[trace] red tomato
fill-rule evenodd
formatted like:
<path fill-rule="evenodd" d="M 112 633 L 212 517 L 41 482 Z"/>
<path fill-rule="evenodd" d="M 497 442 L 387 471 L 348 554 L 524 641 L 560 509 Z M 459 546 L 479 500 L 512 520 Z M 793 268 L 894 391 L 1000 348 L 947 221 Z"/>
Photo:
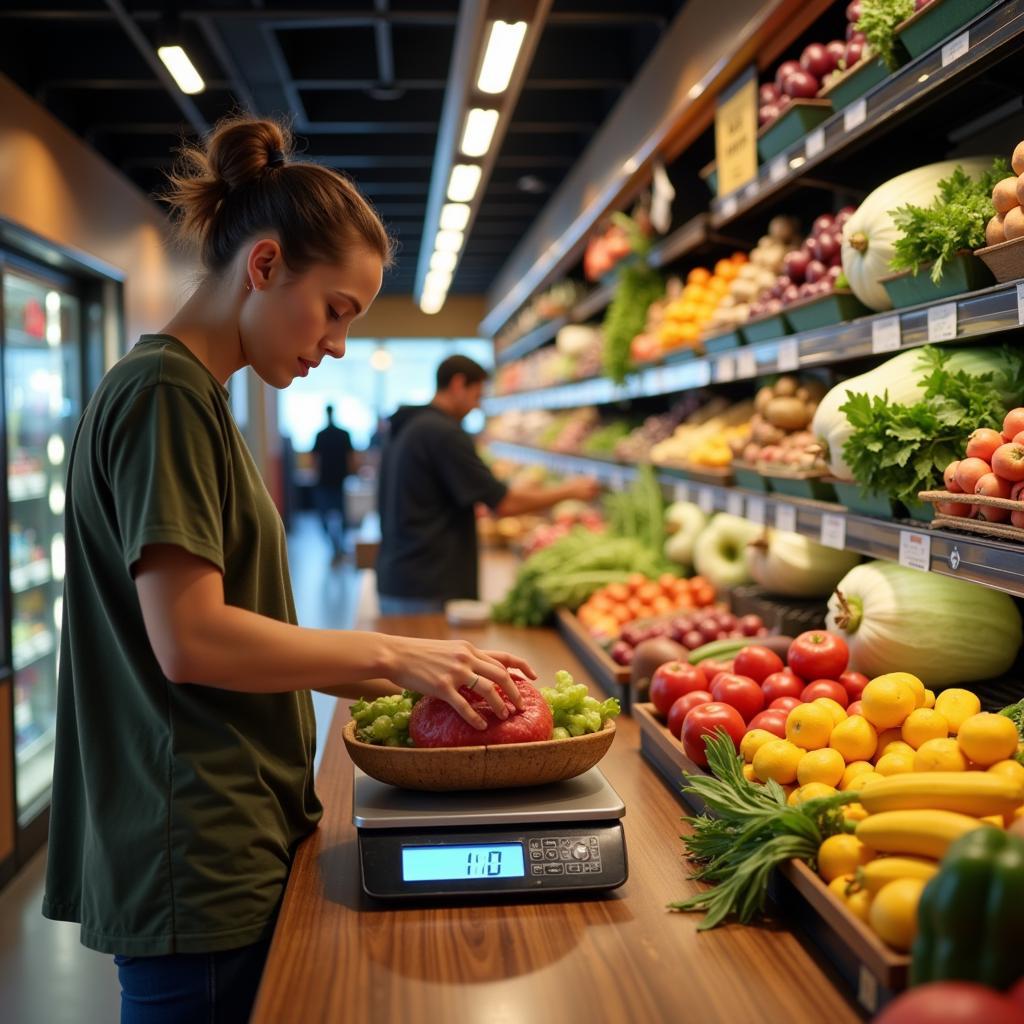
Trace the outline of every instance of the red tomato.
<path fill-rule="evenodd" d="M 762 685 L 765 701 L 769 704 L 778 697 L 789 696 L 799 699 L 805 684 L 791 669 L 785 669 L 773 673 L 763 680 Z"/>
<path fill-rule="evenodd" d="M 713 659 L 707 659 L 699 663 L 699 667 L 702 671 L 704 675 L 706 683 L 705 688 L 709 689 L 711 684 L 716 676 L 723 672 L 731 672 L 733 669 L 733 661 L 720 661 Z"/>
<path fill-rule="evenodd" d="M 716 701 L 724 702 L 737 709 L 745 722 L 749 722 L 756 714 L 764 709 L 764 694 L 756 682 L 748 677 L 733 673 L 721 673 L 713 683 L 710 691 Z"/>
<path fill-rule="evenodd" d="M 714 699 L 708 691 L 698 690 L 686 694 L 678 699 L 672 704 L 668 716 L 668 728 L 674 737 L 680 738 L 683 724 L 688 713 L 695 707 L 712 702 Z"/>
<path fill-rule="evenodd" d="M 774 708 L 765 710 L 754 716 L 749 723 L 748 731 L 755 729 L 764 729 L 774 734 L 780 738 L 786 739 L 786 725 L 789 709 Z M 780 698 L 784 699 L 796 699 L 794 698 Z"/>
<path fill-rule="evenodd" d="M 771 701 L 768 706 L 768 710 L 783 710 L 787 713 L 795 707 L 800 706 L 802 702 L 799 697 L 788 695 L 784 696 L 778 697 Z"/>
<path fill-rule="evenodd" d="M 784 665 L 781 658 L 769 648 L 759 645 L 751 645 L 740 650 L 734 661 L 734 672 L 752 679 L 760 685 L 767 677 L 784 669 Z"/>
<path fill-rule="evenodd" d="M 844 672 L 838 677 L 838 681 L 844 686 L 849 696 L 850 700 L 858 700 L 869 680 L 867 676 L 859 672 L 849 670 Z"/>
<path fill-rule="evenodd" d="M 714 701 L 694 708 L 687 714 L 683 724 L 682 737 L 686 755 L 697 764 L 703 767 L 707 766 L 704 737 L 714 735 L 717 729 L 722 728 L 728 733 L 737 752 L 746 728 L 742 718 L 737 710 L 728 704 Z"/>
<path fill-rule="evenodd" d="M 801 700 L 806 703 L 822 697 L 829 698 L 834 700 L 845 708 L 849 702 L 849 696 L 845 688 L 839 683 L 833 680 L 825 679 L 819 679 L 807 685 L 801 695 Z"/>
<path fill-rule="evenodd" d="M 980 1020 L 990 1024 L 1024 1024 L 1024 1008 L 997 991 L 973 982 L 948 981 L 925 984 L 912 988 L 890 1003 L 874 1020 L 874 1024 L 977 1024 Z"/>
<path fill-rule="evenodd" d="M 847 715 L 850 717 L 857 715 L 863 716 L 862 703 L 859 699 L 849 704 L 847 708 Z"/>
<path fill-rule="evenodd" d="M 697 667 L 681 661 L 672 661 L 663 664 L 656 669 L 651 678 L 649 697 L 662 716 L 667 716 L 674 702 L 680 697 L 693 691 L 706 689 L 706 682 L 703 672 Z"/>
<path fill-rule="evenodd" d="M 800 678 L 808 681 L 818 679 L 836 679 L 846 670 L 849 659 L 848 647 L 842 637 L 822 630 L 812 630 L 799 635 L 790 645 L 787 656 L 788 665 Z"/>

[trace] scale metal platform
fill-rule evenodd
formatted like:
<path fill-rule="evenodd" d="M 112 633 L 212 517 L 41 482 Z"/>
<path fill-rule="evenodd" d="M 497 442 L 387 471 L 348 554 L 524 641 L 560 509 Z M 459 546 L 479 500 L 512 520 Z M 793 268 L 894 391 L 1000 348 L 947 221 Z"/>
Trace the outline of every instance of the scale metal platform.
<path fill-rule="evenodd" d="M 355 767 L 353 789 L 353 822 L 357 828 L 363 889 L 374 898 L 403 900 L 502 895 L 583 895 L 615 889 L 626 881 L 628 869 L 623 826 L 624 804 L 597 766 L 571 780 L 538 787 L 465 793 L 431 793 L 399 789 L 374 780 Z"/>

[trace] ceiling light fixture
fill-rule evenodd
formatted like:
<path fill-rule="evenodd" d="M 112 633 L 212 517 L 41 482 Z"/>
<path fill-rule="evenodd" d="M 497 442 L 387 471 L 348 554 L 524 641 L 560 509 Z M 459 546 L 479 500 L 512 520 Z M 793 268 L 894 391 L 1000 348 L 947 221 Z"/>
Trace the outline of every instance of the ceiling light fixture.
<path fill-rule="evenodd" d="M 434 251 L 430 259 L 429 267 L 431 271 L 444 271 L 450 273 L 454 271 L 458 261 L 458 257 L 456 252 L 446 251 Z"/>
<path fill-rule="evenodd" d="M 157 52 L 159 57 L 166 67 L 183 93 L 190 95 L 202 93 L 205 89 L 205 82 L 192 63 L 184 49 L 178 45 L 158 47 Z"/>
<path fill-rule="evenodd" d="M 452 278 L 451 272 L 438 270 L 432 270 L 427 273 L 424 286 L 425 290 L 438 292 L 442 291 L 446 292 L 450 286 Z"/>
<path fill-rule="evenodd" d="M 369 362 L 372 369 L 378 372 L 385 372 L 389 370 L 393 364 L 393 358 L 390 352 L 386 348 L 378 347 L 371 354 Z"/>
<path fill-rule="evenodd" d="M 523 21 L 510 23 L 499 20 L 492 24 L 476 86 L 482 93 L 497 94 L 505 91 L 509 84 L 527 29 L 527 23 Z"/>
<path fill-rule="evenodd" d="M 439 221 L 440 228 L 447 230 L 464 231 L 468 223 L 470 215 L 470 207 L 463 203 L 447 203 L 442 206 Z"/>
<path fill-rule="evenodd" d="M 439 312 L 443 306 L 447 297 L 445 291 L 431 291 L 424 288 L 420 301 L 419 306 L 422 312 L 428 315 L 433 315 Z"/>
<path fill-rule="evenodd" d="M 488 150 L 492 141 L 499 117 L 499 111 L 494 109 L 472 108 L 468 113 L 461 143 L 461 150 L 466 156 L 475 157 L 482 157 Z"/>
<path fill-rule="evenodd" d="M 434 247 L 434 251 L 457 253 L 461 250 L 464 240 L 464 232 L 445 230 L 441 230 L 436 233 Z"/>
<path fill-rule="evenodd" d="M 481 166 L 469 164 L 456 164 L 452 169 L 446 197 L 454 202 L 470 202 L 474 197 L 480 182 L 482 171 Z"/>

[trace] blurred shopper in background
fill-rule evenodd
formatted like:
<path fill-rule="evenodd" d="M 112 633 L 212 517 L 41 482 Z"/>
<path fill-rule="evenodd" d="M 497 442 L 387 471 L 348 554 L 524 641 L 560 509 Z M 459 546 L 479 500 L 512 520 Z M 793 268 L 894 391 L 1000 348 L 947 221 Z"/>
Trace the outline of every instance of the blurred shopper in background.
<path fill-rule="evenodd" d="M 313 448 L 317 474 L 315 493 L 316 506 L 332 549 L 332 564 L 337 565 L 344 556 L 346 531 L 348 527 L 345 498 L 345 479 L 356 470 L 356 457 L 349 433 L 334 423 L 334 406 L 329 403 L 326 407 L 327 425 L 317 435 Z"/>

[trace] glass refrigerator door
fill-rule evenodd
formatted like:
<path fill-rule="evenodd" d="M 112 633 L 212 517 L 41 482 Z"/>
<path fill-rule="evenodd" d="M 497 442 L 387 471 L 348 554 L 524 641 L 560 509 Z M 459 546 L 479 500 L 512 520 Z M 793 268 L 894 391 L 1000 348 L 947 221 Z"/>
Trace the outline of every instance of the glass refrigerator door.
<path fill-rule="evenodd" d="M 14 672 L 15 781 L 19 825 L 27 824 L 48 804 L 53 762 L 57 671 L 64 557 L 63 520 L 66 461 L 81 408 L 80 300 L 60 287 L 24 272 L 8 270 L 3 277 L 4 363 L 8 473 L 11 615 L 11 661 Z"/>

